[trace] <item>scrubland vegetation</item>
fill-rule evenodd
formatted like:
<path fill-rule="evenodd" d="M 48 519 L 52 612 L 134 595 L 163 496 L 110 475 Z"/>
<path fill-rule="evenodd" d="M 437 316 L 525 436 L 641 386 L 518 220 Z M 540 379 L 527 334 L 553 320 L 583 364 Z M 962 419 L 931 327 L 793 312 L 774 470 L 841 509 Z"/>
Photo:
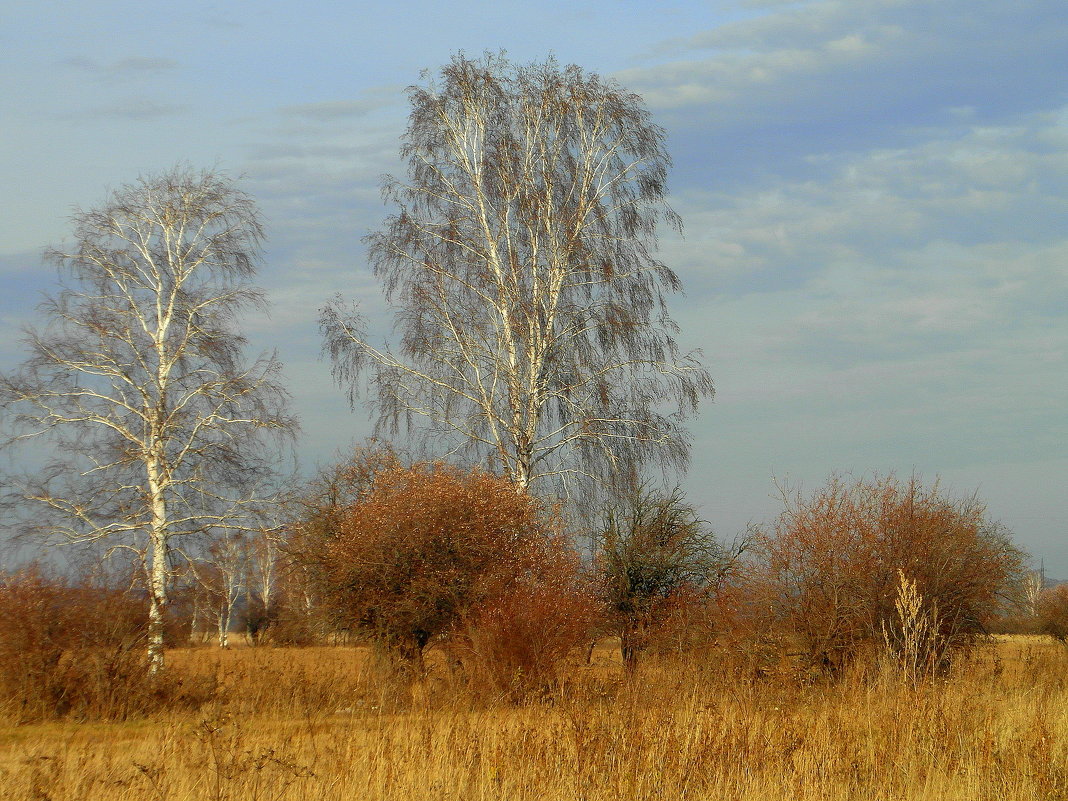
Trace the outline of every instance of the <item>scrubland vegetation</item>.
<path fill-rule="evenodd" d="M 275 593 L 255 638 L 231 635 L 236 647 L 220 648 L 191 633 L 190 607 L 171 610 L 171 642 L 163 672 L 146 670 L 144 595 L 99 578 L 73 580 L 30 568 L 5 577 L 0 593 L 0 797 L 52 799 L 396 799 L 909 798 L 1014 799 L 1068 797 L 1068 649 L 1058 642 L 1064 607 L 1060 589 L 1041 593 L 1030 615 L 1019 604 L 1010 610 L 1046 634 L 990 636 L 984 632 L 1010 606 L 1021 557 L 974 501 L 953 502 L 914 481 L 832 481 L 811 496 L 792 500 L 779 520 L 734 550 L 719 547 L 677 494 L 647 496 L 611 511 L 609 544 L 583 561 L 559 535 L 560 519 L 498 477 L 434 465 L 406 466 L 369 450 L 308 487 L 345 485 L 350 491 L 303 498 L 291 528 L 295 546 L 279 543 Z M 307 611 L 299 638 L 292 627 L 300 609 Z"/>

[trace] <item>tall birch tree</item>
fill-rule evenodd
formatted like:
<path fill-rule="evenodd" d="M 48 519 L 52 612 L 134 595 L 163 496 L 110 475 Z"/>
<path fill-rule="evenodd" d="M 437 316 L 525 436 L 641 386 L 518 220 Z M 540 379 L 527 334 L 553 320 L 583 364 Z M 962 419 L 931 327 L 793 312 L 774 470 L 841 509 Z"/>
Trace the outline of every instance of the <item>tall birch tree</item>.
<path fill-rule="evenodd" d="M 382 196 L 396 210 L 368 240 L 373 267 L 397 313 L 399 348 L 375 347 L 365 335 L 359 315 L 340 298 L 325 308 L 320 321 L 339 381 L 352 385 L 369 373 L 380 425 L 391 431 L 410 425 L 442 440 L 453 452 L 474 454 L 522 488 L 543 483 L 565 487 L 581 478 L 601 484 L 634 479 L 643 463 L 685 468 L 689 447 L 683 421 L 714 388 L 697 352 L 680 354 L 665 298 L 680 289 L 679 277 L 655 256 L 658 223 L 681 226 L 665 199 L 668 156 L 663 129 L 652 123 L 640 97 L 576 66 L 561 67 L 554 61 L 516 67 L 501 55 L 472 60 L 458 54 L 437 79 L 409 89 L 411 112 L 401 152 L 408 165 L 407 179 L 385 177 Z"/>
<path fill-rule="evenodd" d="M 247 361 L 236 320 L 243 310 L 263 308 L 263 294 L 250 282 L 261 255 L 262 225 L 253 200 L 221 174 L 180 168 L 121 188 L 97 208 L 73 216 L 73 247 L 46 254 L 59 267 L 61 288 L 40 305 L 46 323 L 25 333 L 31 356 L 16 372 L 0 377 L 3 405 L 14 431 L 10 442 L 41 442 L 54 457 L 41 471 L 9 479 L 17 495 L 31 502 L 36 529 L 71 542 L 98 542 L 136 551 L 144 565 L 149 599 L 149 665 L 154 672 L 163 666 L 163 629 L 169 571 L 183 535 L 255 526 L 254 516 L 267 496 L 279 448 L 296 427 L 287 409 L 287 395 L 278 382 L 280 366 L 273 354 Z"/>

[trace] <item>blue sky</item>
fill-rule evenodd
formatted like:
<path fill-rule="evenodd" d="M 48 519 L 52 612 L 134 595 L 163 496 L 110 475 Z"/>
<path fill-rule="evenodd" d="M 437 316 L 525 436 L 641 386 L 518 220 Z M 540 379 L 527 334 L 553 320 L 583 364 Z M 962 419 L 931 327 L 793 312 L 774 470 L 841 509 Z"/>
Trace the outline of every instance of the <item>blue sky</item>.
<path fill-rule="evenodd" d="M 305 466 L 331 460 L 339 447 L 371 430 L 365 411 L 350 411 L 319 356 L 316 311 L 336 291 L 358 300 L 384 337 L 391 319 L 367 266 L 361 237 L 382 221 L 378 176 L 401 169 L 396 152 L 407 112 L 403 89 L 462 49 L 472 55 L 503 48 L 518 62 L 555 56 L 615 78 L 642 96 L 669 136 L 671 202 L 686 223 L 683 237 L 664 232 L 661 256 L 682 275 L 687 292 L 672 303 L 685 346 L 703 348 L 718 394 L 693 423 L 694 459 L 685 487 L 718 531 L 728 537 L 777 513 L 776 482 L 815 488 L 832 471 L 918 473 L 957 494 L 977 492 L 1052 574 L 1068 577 L 1068 88 L 1068 8 L 1062 0 L 756 0 L 708 3 L 598 2 L 321 3 L 241 2 L 4 2 L 0 10 L 0 370 L 22 361 L 17 333 L 55 277 L 38 253 L 65 240 L 71 209 L 99 203 L 107 189 L 181 162 L 228 170 L 260 202 L 270 236 L 261 279 L 273 302 L 272 319 L 246 321 L 256 347 L 278 349 L 305 428 L 299 451 Z"/>

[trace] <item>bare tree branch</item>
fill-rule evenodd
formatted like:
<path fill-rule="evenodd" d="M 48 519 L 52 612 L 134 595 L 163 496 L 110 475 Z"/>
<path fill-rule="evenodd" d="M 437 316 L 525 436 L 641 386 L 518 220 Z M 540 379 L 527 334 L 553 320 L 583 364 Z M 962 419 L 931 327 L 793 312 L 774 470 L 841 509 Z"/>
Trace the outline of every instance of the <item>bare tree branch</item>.
<path fill-rule="evenodd" d="M 665 295 L 679 290 L 679 278 L 654 256 L 658 223 L 681 224 L 664 199 L 668 158 L 662 129 L 653 124 L 639 97 L 574 66 L 560 68 L 555 61 L 517 67 L 498 55 L 475 61 L 460 55 L 442 70 L 439 83 L 410 88 L 411 114 L 401 153 L 408 161 L 407 181 L 386 177 L 382 196 L 398 210 L 368 240 L 375 272 L 398 311 L 399 350 L 371 346 L 358 316 L 338 299 L 322 310 L 321 325 L 337 379 L 355 392 L 358 380 L 369 374 L 380 429 L 419 428 L 451 450 L 481 459 L 523 488 L 534 483 L 560 488 L 580 478 L 603 485 L 632 482 L 644 463 L 684 470 L 690 446 L 683 422 L 714 389 L 698 353 L 681 354 L 673 338 L 676 326 L 667 313 Z"/>

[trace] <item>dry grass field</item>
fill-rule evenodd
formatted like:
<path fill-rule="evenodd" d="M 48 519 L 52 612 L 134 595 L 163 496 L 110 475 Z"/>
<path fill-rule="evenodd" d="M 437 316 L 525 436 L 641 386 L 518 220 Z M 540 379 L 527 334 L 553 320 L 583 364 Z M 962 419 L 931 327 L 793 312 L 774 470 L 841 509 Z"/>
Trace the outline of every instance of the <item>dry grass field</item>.
<path fill-rule="evenodd" d="M 535 801 L 625 799 L 879 799 L 961 799 L 966 801 L 1068 798 L 1068 650 L 1046 639 L 1002 637 L 949 677 L 914 688 L 889 672 L 851 675 L 834 682 L 808 680 L 785 667 L 768 672 L 715 651 L 685 659 L 653 658 L 627 678 L 608 644 L 596 649 L 592 665 L 574 664 L 559 687 L 524 706 L 473 695 L 441 665 L 432 665 L 428 680 L 409 687 L 369 668 L 363 648 L 188 650 L 169 653 L 172 666 L 192 684 L 218 682 L 215 700 L 202 709 L 123 723 L 51 723 L 0 727 L 0 798 L 63 801 L 186 801 L 192 799 L 267 801 L 346 799 L 530 799 Z"/>

